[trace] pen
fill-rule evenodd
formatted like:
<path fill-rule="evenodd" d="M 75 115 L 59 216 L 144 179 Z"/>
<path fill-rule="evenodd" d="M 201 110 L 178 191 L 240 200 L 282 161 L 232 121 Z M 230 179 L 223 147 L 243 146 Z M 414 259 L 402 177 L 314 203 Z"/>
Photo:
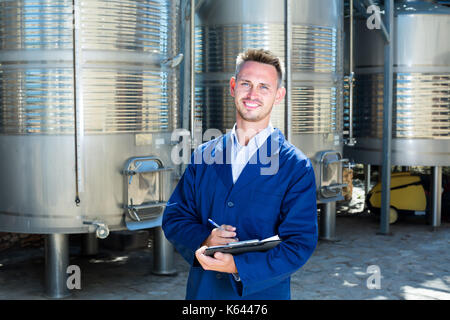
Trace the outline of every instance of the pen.
<path fill-rule="evenodd" d="M 208 223 L 209 222 L 214 226 L 222 230 L 224 229 L 211 219 L 208 219 Z"/>
<path fill-rule="evenodd" d="M 212 225 L 221 230 L 225 230 L 224 229 L 211 219 L 208 219 L 208 223 L 209 221 Z M 236 242 L 240 240 L 238 238 L 234 238 L 234 239 Z"/>

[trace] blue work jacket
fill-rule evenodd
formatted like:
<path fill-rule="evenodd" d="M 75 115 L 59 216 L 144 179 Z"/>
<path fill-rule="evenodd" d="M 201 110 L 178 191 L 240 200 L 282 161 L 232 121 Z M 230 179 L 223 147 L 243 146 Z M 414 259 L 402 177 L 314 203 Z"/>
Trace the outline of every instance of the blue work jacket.
<path fill-rule="evenodd" d="M 194 151 L 191 160 L 168 202 L 164 213 L 162 227 L 166 237 L 191 266 L 187 283 L 186 299 L 290 299 L 290 275 L 304 265 L 315 249 L 318 237 L 317 226 L 316 189 L 314 172 L 311 162 L 305 155 L 286 140 L 280 130 L 276 129 L 250 160 L 235 183 L 233 184 L 230 157 L 231 142 L 229 133 L 202 145 Z M 232 274 L 204 270 L 195 257 L 195 252 L 210 234 L 213 228 L 208 222 L 208 217 L 217 223 L 235 226 L 238 240 L 264 239 L 278 234 L 283 241 L 274 248 L 265 252 L 251 252 L 235 255 L 234 260 L 241 281 L 236 281 Z"/>

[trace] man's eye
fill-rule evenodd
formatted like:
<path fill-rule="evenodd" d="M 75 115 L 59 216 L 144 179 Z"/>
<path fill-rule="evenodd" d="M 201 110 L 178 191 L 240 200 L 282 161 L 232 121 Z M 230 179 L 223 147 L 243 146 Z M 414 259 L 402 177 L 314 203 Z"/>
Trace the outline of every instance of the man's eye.
<path fill-rule="evenodd" d="M 268 86 L 262 85 L 261 88 L 266 90 L 269 89 Z"/>
<path fill-rule="evenodd" d="M 249 84 L 247 83 L 241 83 L 242 86 L 249 86 Z"/>

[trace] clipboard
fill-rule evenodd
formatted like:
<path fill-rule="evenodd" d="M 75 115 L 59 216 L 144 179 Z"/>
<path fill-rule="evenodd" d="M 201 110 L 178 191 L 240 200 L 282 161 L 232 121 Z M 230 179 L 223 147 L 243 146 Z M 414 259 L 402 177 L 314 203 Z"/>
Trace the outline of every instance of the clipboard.
<path fill-rule="evenodd" d="M 215 252 L 220 252 L 224 253 L 237 254 L 248 252 L 261 251 L 266 251 L 273 248 L 278 245 L 281 241 L 278 235 L 262 240 L 255 239 L 230 243 L 231 244 L 220 246 L 213 246 L 206 248 L 204 254 L 207 256 L 213 256 Z"/>

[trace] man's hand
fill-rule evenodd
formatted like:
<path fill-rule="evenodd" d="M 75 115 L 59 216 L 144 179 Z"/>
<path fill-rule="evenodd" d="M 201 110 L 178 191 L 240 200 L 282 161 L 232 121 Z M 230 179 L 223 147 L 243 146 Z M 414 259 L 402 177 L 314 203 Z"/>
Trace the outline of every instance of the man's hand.
<path fill-rule="evenodd" d="M 206 251 L 207 246 L 202 246 L 204 247 L 199 248 L 195 253 L 197 259 L 203 268 L 204 270 L 208 270 L 229 273 L 238 273 L 235 265 L 234 258 L 231 254 L 229 254 L 218 252 L 214 253 L 214 258 L 204 255 L 205 249 Z"/>
<path fill-rule="evenodd" d="M 213 229 L 211 233 L 208 237 L 202 244 L 202 246 L 209 246 L 226 245 L 230 243 L 238 241 L 236 237 L 235 227 L 228 225 L 222 225 L 221 228 L 217 228 Z"/>

